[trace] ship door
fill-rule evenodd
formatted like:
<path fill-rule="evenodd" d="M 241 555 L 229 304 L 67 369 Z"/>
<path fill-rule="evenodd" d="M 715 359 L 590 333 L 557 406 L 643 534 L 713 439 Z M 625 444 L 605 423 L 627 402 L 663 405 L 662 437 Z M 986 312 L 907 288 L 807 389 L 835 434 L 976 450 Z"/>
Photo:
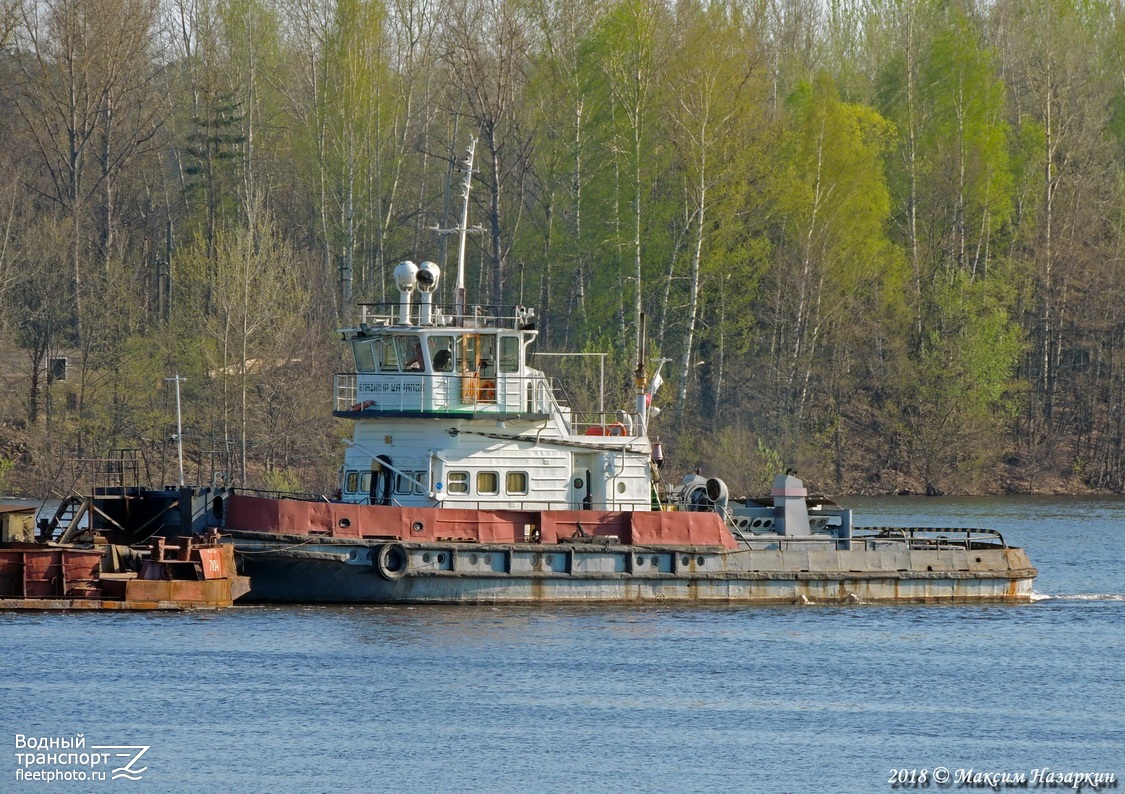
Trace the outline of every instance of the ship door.
<path fill-rule="evenodd" d="M 460 346 L 458 362 L 461 379 L 461 400 L 464 405 L 475 405 L 478 401 L 478 397 L 480 389 L 480 381 L 479 368 L 480 364 L 479 345 L 480 337 L 476 334 L 465 334 L 459 339 Z"/>
<path fill-rule="evenodd" d="M 502 335 L 497 338 L 496 363 L 496 402 L 510 411 L 520 411 L 527 410 L 524 406 L 524 395 L 520 375 L 522 371 L 521 358 L 523 350 L 521 337 L 514 335 Z"/>
<path fill-rule="evenodd" d="M 370 499 L 370 503 L 376 505 L 390 505 L 394 478 L 394 472 L 383 463 L 392 464 L 391 459 L 385 455 L 380 455 L 372 460 L 372 469 Z"/>
<path fill-rule="evenodd" d="M 482 335 L 478 344 L 479 355 L 479 379 L 478 402 L 493 404 L 497 403 L 497 370 L 498 366 L 496 346 L 496 337 L 492 335 Z"/>
<path fill-rule="evenodd" d="M 570 502 L 573 509 L 582 510 L 588 510 L 592 508 L 591 478 L 589 469 L 576 468 L 572 474 L 570 489 Z"/>

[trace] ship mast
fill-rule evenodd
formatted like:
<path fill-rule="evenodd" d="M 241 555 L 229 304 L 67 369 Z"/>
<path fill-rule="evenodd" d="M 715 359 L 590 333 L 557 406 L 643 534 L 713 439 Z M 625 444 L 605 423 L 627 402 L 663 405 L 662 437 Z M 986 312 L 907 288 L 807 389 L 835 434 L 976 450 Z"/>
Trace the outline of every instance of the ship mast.
<path fill-rule="evenodd" d="M 466 299 L 465 275 L 466 236 L 471 233 L 480 233 L 484 230 L 479 224 L 470 228 L 468 224 L 469 202 L 475 150 L 477 139 L 471 136 L 464 160 L 461 163 L 461 169 L 464 175 L 462 182 L 462 194 L 463 204 L 459 226 L 451 228 L 430 227 L 440 234 L 459 233 L 459 247 L 457 273 L 454 295 L 454 316 L 459 318 L 464 316 Z"/>

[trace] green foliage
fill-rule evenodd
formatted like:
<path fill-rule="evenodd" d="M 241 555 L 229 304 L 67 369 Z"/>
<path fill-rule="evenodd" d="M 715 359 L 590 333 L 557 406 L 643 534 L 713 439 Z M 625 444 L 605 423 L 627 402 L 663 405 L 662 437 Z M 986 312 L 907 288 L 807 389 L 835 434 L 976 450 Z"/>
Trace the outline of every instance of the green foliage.
<path fill-rule="evenodd" d="M 991 50 L 983 45 L 964 14 L 951 10 L 948 27 L 935 37 L 925 54 L 920 76 L 921 98 L 927 123 L 921 127 L 919 177 L 929 187 L 923 208 L 928 232 L 939 248 L 931 256 L 952 261 L 975 272 L 985 267 L 990 237 L 1007 222 L 1010 214 L 1012 176 L 1008 161 L 1008 127 L 1004 114 L 1004 84 L 997 78 Z"/>
<path fill-rule="evenodd" d="M 15 466 L 14 461 L 0 456 L 0 494 L 7 494 L 10 486 L 8 478 Z"/>
<path fill-rule="evenodd" d="M 1003 449 L 997 444 L 1016 404 L 1012 399 L 1017 385 L 1013 377 L 1023 346 L 1022 333 L 1007 312 L 1011 291 L 1000 279 L 974 282 L 966 272 L 958 270 L 951 282 L 938 284 L 934 296 L 942 317 L 941 327 L 931 331 L 923 353 L 909 364 L 902 381 L 913 384 L 901 397 L 903 430 L 908 438 L 912 462 L 928 493 L 938 493 L 964 487 L 998 459 Z"/>
<path fill-rule="evenodd" d="M 890 210 L 890 198 L 883 173 L 882 155 L 894 127 L 871 108 L 841 101 L 830 78 L 820 74 L 813 84 L 803 83 L 789 99 L 792 132 L 785 148 L 785 170 L 778 188 L 778 207 L 784 218 L 789 239 L 810 268 L 830 276 L 828 282 L 843 293 L 851 292 L 886 274 L 894 278 L 895 251 L 884 233 Z"/>
<path fill-rule="evenodd" d="M 300 480 L 296 473 L 288 469 L 270 469 L 264 473 L 262 481 L 262 490 L 284 493 L 294 493 L 302 491 Z"/>
<path fill-rule="evenodd" d="M 760 463 L 755 492 L 760 493 L 768 493 L 776 476 L 785 473 L 787 468 L 780 454 L 759 438 L 757 442 L 757 452 Z"/>

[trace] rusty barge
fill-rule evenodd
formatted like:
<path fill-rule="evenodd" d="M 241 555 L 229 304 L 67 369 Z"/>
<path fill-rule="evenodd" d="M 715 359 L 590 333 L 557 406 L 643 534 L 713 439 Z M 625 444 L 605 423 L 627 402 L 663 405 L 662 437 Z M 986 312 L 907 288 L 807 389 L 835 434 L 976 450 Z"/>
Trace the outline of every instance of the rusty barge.
<path fill-rule="evenodd" d="M 64 497 L 52 516 L 36 521 L 36 507 L 0 506 L 0 609 L 128 611 L 227 608 L 249 591 L 249 580 L 237 572 L 233 546 L 221 542 L 213 510 L 222 502 L 211 489 L 175 488 L 155 490 L 141 487 L 137 481 L 137 456 L 121 453 L 117 457 L 83 462 L 92 468 L 94 485 Z M 131 473 L 135 482 L 125 483 Z"/>

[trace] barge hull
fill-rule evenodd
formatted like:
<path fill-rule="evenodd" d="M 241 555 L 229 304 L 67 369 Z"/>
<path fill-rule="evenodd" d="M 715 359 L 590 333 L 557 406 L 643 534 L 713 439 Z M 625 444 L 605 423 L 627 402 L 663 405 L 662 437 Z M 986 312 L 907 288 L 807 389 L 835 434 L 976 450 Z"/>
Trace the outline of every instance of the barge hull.
<path fill-rule="evenodd" d="M 244 570 L 254 582 L 248 601 L 277 602 L 428 604 L 648 603 L 751 604 L 836 603 L 1029 603 L 1035 573 L 1021 549 L 1004 549 L 944 554 L 934 553 L 901 571 L 901 552 L 823 552 L 825 566 L 809 565 L 810 555 L 766 551 L 735 555 L 712 548 L 657 549 L 642 551 L 622 548 L 597 550 L 542 547 L 409 548 L 407 569 L 394 581 L 379 573 L 379 546 L 312 544 L 288 550 L 239 541 Z M 848 565 L 827 565 L 829 556 Z"/>

